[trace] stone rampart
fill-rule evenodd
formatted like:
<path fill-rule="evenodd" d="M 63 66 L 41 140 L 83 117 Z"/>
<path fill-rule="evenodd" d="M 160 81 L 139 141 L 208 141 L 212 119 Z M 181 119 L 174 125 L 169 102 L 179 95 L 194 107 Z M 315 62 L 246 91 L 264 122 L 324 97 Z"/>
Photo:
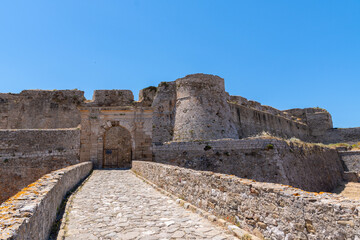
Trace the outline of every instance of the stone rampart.
<path fill-rule="evenodd" d="M 360 142 L 360 127 L 356 128 L 337 128 L 329 129 L 323 133 L 324 134 L 319 137 L 318 136 L 318 141 L 321 142 L 328 144 L 333 143 L 347 143 L 352 144 Z"/>
<path fill-rule="evenodd" d="M 18 94 L 4 93 L 0 93 L 0 129 L 44 129 L 67 128 L 73 128 L 78 126 L 81 120 L 80 113 L 77 108 L 85 99 L 83 91 L 73 90 L 55 90 L 51 91 L 41 90 L 25 90 Z"/>
<path fill-rule="evenodd" d="M 0 203 L 15 194 L 29 184 L 35 181 L 45 174 L 55 170 L 60 169 L 73 164 L 79 163 L 80 139 L 80 129 L 57 129 L 55 130 L 0 130 Z"/>
<path fill-rule="evenodd" d="M 301 121 L 305 123 L 309 128 L 310 133 L 313 138 L 308 140 L 315 141 L 321 141 L 322 143 L 322 137 L 326 131 L 333 128 L 332 116 L 331 116 L 327 110 L 320 108 L 309 108 L 301 109 L 295 108 L 297 109 L 291 109 L 283 111 L 283 112 L 291 115 L 296 118 L 301 119 Z"/>
<path fill-rule="evenodd" d="M 239 96 L 229 96 L 228 102 L 234 104 L 243 106 L 249 108 L 264 112 L 271 114 L 275 116 L 280 116 L 286 118 L 290 120 L 301 122 L 302 119 L 297 118 L 285 112 L 274 108 L 270 106 L 263 105 L 260 103 L 256 101 L 246 99 L 246 98 Z"/>
<path fill-rule="evenodd" d="M 309 129 L 307 125 L 303 123 L 298 121 L 294 121 L 281 115 L 275 115 L 270 113 L 245 106 L 233 103 L 229 103 L 232 114 L 232 119 L 237 129 L 240 138 L 244 138 L 252 136 L 259 134 L 264 131 L 269 133 L 275 136 L 286 138 L 296 137 L 306 142 L 310 137 Z"/>
<path fill-rule="evenodd" d="M 170 141 L 173 139 L 174 128 L 175 116 L 176 92 L 176 87 L 175 82 L 161 82 L 157 88 L 156 94 L 152 103 L 152 107 L 154 111 L 153 115 L 152 138 L 153 143 L 160 143 Z"/>
<path fill-rule="evenodd" d="M 201 140 L 207 140 L 227 138 L 239 138 L 234 125 L 231 120 L 231 115 L 225 92 L 224 79 L 214 75 L 202 74 L 193 74 L 176 80 L 176 115 L 175 119 L 173 140 L 178 141 Z"/>
<path fill-rule="evenodd" d="M 294 186 L 309 191 L 332 191 L 342 180 L 343 167 L 336 150 L 311 144 L 288 142 L 282 140 L 255 138 L 256 139 L 222 140 L 199 142 L 172 142 L 157 146 L 153 146 L 154 161 L 198 170 L 206 170 L 220 173 L 231 174 L 245 178 L 253 179 L 257 181 L 279 183 Z"/>
<path fill-rule="evenodd" d="M 128 90 L 96 90 L 94 91 L 93 100 L 88 102 L 82 105 L 89 106 L 127 106 L 131 105 L 134 101 L 134 97 L 132 91 Z"/>
<path fill-rule="evenodd" d="M 230 221 L 234 222 L 240 227 L 258 236 L 273 239 L 360 239 L 360 201 L 354 201 L 329 193 L 314 193 L 306 192 L 284 185 L 268 183 L 261 183 L 246 179 L 242 179 L 234 176 L 204 171 L 199 171 L 156 163 L 135 161 L 132 166 L 133 171 L 167 191 L 211 213 Z"/>
<path fill-rule="evenodd" d="M 66 193 L 72 189 L 92 171 L 92 163 L 88 162 L 68 167 L 51 173 L 44 176 L 34 183 L 25 188 L 17 194 L 2 204 L 0 206 L 0 239 L 15 240 L 30 239 L 43 240 L 48 239 L 52 225 L 56 218 L 57 211 Z"/>

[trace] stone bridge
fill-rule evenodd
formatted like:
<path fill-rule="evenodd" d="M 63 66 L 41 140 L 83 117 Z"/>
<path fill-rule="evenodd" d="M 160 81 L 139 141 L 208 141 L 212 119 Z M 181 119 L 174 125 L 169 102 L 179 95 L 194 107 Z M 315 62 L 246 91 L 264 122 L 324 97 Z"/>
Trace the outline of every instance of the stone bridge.
<path fill-rule="evenodd" d="M 360 239 L 360 202 L 334 194 L 308 192 L 286 185 L 257 182 L 253 180 L 240 178 L 230 175 L 194 170 L 157 163 L 141 161 L 133 161 L 131 170 L 92 170 L 92 163 L 88 162 L 75 165 L 47 174 L 5 202 L 0 207 L 0 239 L 40 239 L 62 239 L 204 239 Z"/>
<path fill-rule="evenodd" d="M 71 198 L 68 204 L 65 214 L 62 219 L 62 227 L 58 239 L 74 240 L 107 239 L 122 239 L 126 240 L 135 239 L 151 240 L 162 239 L 237 239 L 230 233 L 226 233 L 225 229 L 212 223 L 208 220 L 193 212 L 186 210 L 169 197 L 157 191 L 152 187 L 136 177 L 136 175 L 129 170 L 95 170 L 86 182 Z"/>

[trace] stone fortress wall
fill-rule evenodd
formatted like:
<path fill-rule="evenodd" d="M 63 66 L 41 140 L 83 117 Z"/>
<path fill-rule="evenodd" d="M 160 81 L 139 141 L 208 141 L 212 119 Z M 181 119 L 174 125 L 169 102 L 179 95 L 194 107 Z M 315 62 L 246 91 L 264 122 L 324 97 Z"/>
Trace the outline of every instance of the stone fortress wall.
<path fill-rule="evenodd" d="M 238 168 L 236 164 L 244 164 L 252 158 L 257 159 L 259 164 L 266 164 L 269 158 L 285 159 L 282 150 L 267 151 L 262 148 L 253 148 L 260 153 L 249 152 L 239 144 L 239 140 L 259 134 L 265 131 L 277 137 L 288 138 L 295 137 L 309 142 L 354 141 L 360 138 L 360 131 L 356 129 L 333 129 L 331 115 L 325 110 L 316 108 L 302 109 L 292 109 L 283 111 L 237 96 L 231 96 L 224 91 L 224 79 L 217 76 L 204 74 L 193 74 L 172 82 L 161 82 L 158 87 L 149 87 L 140 91 L 139 101 L 135 101 L 132 92 L 128 90 L 95 90 L 93 100 L 85 100 L 83 91 L 73 90 L 56 90 L 52 91 L 30 90 L 24 91 L 19 94 L 0 94 L 0 129 L 56 129 L 81 126 L 81 133 L 66 141 L 74 145 L 81 162 L 92 161 L 96 168 L 103 168 L 105 160 L 105 134 L 111 128 L 119 126 L 124 127 L 131 137 L 131 159 L 151 160 L 178 164 L 204 170 L 209 169 L 220 172 L 227 172 L 227 169 L 237 170 L 234 174 L 245 177 L 244 172 Z M 332 178 L 324 173 L 329 185 L 323 185 L 324 180 L 317 178 L 315 173 L 308 178 L 319 179 L 318 185 L 298 179 L 290 180 L 275 174 L 280 169 L 264 170 L 265 177 L 259 179 L 258 165 L 247 165 L 247 177 L 251 176 L 259 180 L 292 184 L 309 189 L 312 184 L 314 190 L 329 190 L 343 173 L 339 167 Z M 304 167 L 322 168 L 326 153 L 331 162 L 329 166 L 338 166 L 338 154 L 329 150 L 314 151 L 310 148 L 302 148 L 293 152 L 287 153 L 294 162 L 299 162 L 301 158 L 307 158 L 304 162 L 318 161 L 319 166 L 308 165 Z M 227 140 L 214 143 L 220 151 L 214 149 L 204 152 L 204 146 L 195 142 L 201 142 L 220 139 Z M 65 140 L 56 136 L 56 144 L 61 143 Z M 31 139 L 31 131 L 22 131 L 22 135 L 28 134 Z M 291 166 L 296 173 L 300 165 Z M 258 140 L 246 140 L 256 145 Z M 38 143 L 31 141 L 34 150 Z M 70 163 L 63 160 L 61 167 Z M 230 148 L 235 152 L 228 157 Z M 14 176 L 19 171 L 14 168 Z"/>
<path fill-rule="evenodd" d="M 333 128 L 332 117 L 326 110 L 319 108 L 293 109 L 281 111 L 269 106 L 264 106 L 257 102 L 238 96 L 230 96 L 225 92 L 223 79 L 217 76 L 202 74 L 193 74 L 172 82 L 161 82 L 157 88 L 156 94 L 149 99 L 154 110 L 153 121 L 153 143 L 158 144 L 171 141 L 182 141 L 205 140 L 227 138 L 240 139 L 245 138 L 266 132 L 278 137 L 289 138 L 295 137 L 304 141 L 322 143 L 355 142 L 360 140 L 360 128 L 351 128 L 337 129 Z M 222 106 L 221 111 L 217 111 L 217 106 Z M 210 133 L 215 135 L 209 137 Z"/>
<path fill-rule="evenodd" d="M 280 183 L 297 187 L 310 191 L 330 191 L 342 181 L 344 169 L 348 165 L 342 165 L 337 151 L 319 145 L 300 143 L 296 140 L 286 141 L 280 138 L 297 138 L 307 142 L 354 142 L 360 140 L 360 128 L 344 129 L 333 129 L 331 115 L 325 110 L 317 108 L 295 109 L 281 111 L 238 96 L 230 96 L 225 92 L 223 79 L 217 76 L 202 74 L 193 74 L 172 82 L 161 82 L 158 87 L 149 87 L 140 91 L 139 101 L 135 101 L 132 92 L 128 90 L 95 90 L 93 100 L 86 100 L 82 91 L 74 90 L 48 91 L 32 90 L 24 91 L 19 94 L 0 94 L 0 133 L 0 202 L 48 172 L 81 162 L 91 161 L 95 168 L 101 168 L 112 165 L 115 156 L 125 148 L 114 149 L 115 144 L 106 144 L 108 131 L 118 127 L 128 137 L 118 142 L 132 143 L 126 156 L 131 156 L 131 160 L 151 161 L 200 170 L 195 176 L 208 176 L 206 170 L 226 174 L 217 180 L 203 178 L 211 185 L 202 185 L 200 192 L 227 189 L 217 200 L 213 197 L 209 204 L 223 204 L 219 214 L 233 214 L 243 220 L 242 226 L 251 230 L 261 228 L 264 236 L 273 236 L 278 233 L 284 236 L 290 232 L 300 236 L 306 230 L 310 237 L 318 236 L 312 231 L 329 232 L 336 237 L 349 236 L 342 230 L 350 226 L 349 234 L 353 234 L 353 225 L 359 226 L 358 219 L 353 220 L 353 216 L 357 216 L 359 208 L 345 208 L 346 219 L 340 218 L 342 211 L 326 212 L 338 225 L 330 227 L 341 229 L 337 235 L 320 222 L 327 222 L 324 215 L 317 219 L 292 216 L 292 225 L 288 229 L 283 218 L 279 220 L 285 223 L 279 227 L 271 220 L 279 209 L 286 215 L 293 211 L 305 214 L 315 208 L 312 204 L 314 195 L 297 198 L 301 193 L 296 190 L 286 191 L 282 196 L 274 195 L 278 188 L 263 182 Z M 268 198 L 275 202 L 279 198 L 286 203 L 296 202 L 298 207 L 277 203 L 269 207 L 275 211 L 264 211 L 265 216 L 260 214 L 261 210 L 252 205 L 235 208 L 238 204 L 233 196 L 241 195 L 241 199 L 246 202 L 259 191 L 263 193 L 263 198 L 255 200 L 262 207 L 267 210 L 264 201 Z M 167 166 L 171 174 L 182 179 L 189 177 L 189 185 L 180 180 L 183 188 L 178 191 L 182 194 L 189 194 L 194 178 L 190 169 L 174 170 L 175 166 Z M 247 192 L 249 185 L 243 186 L 238 182 L 234 186 L 239 192 L 235 193 L 228 188 L 226 179 L 232 178 L 229 174 L 250 179 L 256 186 L 255 190 Z M 147 170 L 138 164 L 134 168 L 145 173 L 146 177 L 160 185 L 163 180 L 149 174 L 159 174 L 164 170 L 156 167 Z M 259 135 L 265 131 L 276 137 L 267 138 L 252 136 Z M 227 191 L 231 201 L 217 202 L 227 196 Z M 169 189 L 177 188 L 170 178 Z M 350 164 L 354 158 L 342 155 Z M 196 192 L 189 200 L 200 199 Z M 328 209 L 325 201 L 321 201 L 321 208 Z M 337 206 L 335 201 L 328 206 Z M 204 203 L 194 202 L 198 205 Z"/>
<path fill-rule="evenodd" d="M 208 141 L 202 142 L 173 142 L 154 147 L 154 161 L 156 162 L 178 166 L 197 170 L 217 172 L 255 180 L 261 182 L 266 182 L 279 183 L 299 188 L 307 191 L 320 192 L 330 192 L 342 182 L 344 170 L 336 150 L 317 145 L 273 139 L 265 139 L 257 138 L 255 139 L 243 139 L 237 140 L 233 139 Z"/>
<path fill-rule="evenodd" d="M 63 129 L 31 130 L 19 129 L 17 130 L 0 130 L 0 203 L 16 193 L 29 184 L 35 181 L 45 174 L 55 170 L 79 163 L 80 137 L 80 129 Z"/>
<path fill-rule="evenodd" d="M 41 90 L 25 90 L 18 94 L 6 93 L 0 93 L 0 129 L 46 129 L 69 128 L 76 128 L 80 123 L 80 113 L 77 107 L 85 100 L 83 91 L 75 90 L 55 90 L 51 91 Z"/>
<path fill-rule="evenodd" d="M 226 100 L 225 88 L 223 79 L 217 76 L 211 76 L 200 74 L 195 74 L 176 80 L 176 111 L 174 127 L 174 132 L 173 141 L 187 141 L 204 139 L 207 140 L 229 138 L 238 139 L 239 137 L 234 124 L 231 120 L 230 108 Z"/>
<path fill-rule="evenodd" d="M 318 108 L 296 109 L 281 111 L 269 106 L 264 106 L 257 102 L 248 100 L 239 96 L 230 96 L 225 92 L 223 79 L 214 75 L 200 74 L 193 74 L 172 82 L 161 82 L 158 87 L 149 87 L 140 91 L 139 101 L 134 101 L 132 92 L 128 90 L 96 90 L 92 101 L 87 101 L 84 97 L 84 92 L 77 90 L 25 90 L 18 94 L 7 93 L 0 93 L 0 129 L 42 129 L 75 128 L 81 123 L 80 107 L 103 107 L 130 106 L 139 108 L 148 107 L 153 109 L 152 142 L 161 143 L 171 141 L 186 141 L 196 139 L 201 139 L 205 140 L 227 138 L 244 138 L 258 134 L 265 131 L 277 136 L 287 138 L 295 137 L 305 141 L 326 143 L 349 142 L 356 142 L 360 137 L 360 128 L 345 128 L 339 129 L 333 128 L 331 116 L 326 110 Z"/>

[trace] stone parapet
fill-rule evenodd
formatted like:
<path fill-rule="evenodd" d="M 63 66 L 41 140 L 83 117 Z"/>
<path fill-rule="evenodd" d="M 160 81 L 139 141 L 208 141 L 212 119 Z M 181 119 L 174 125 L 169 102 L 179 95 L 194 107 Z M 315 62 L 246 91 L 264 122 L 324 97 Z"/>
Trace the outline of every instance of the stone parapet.
<path fill-rule="evenodd" d="M 156 163 L 137 161 L 133 161 L 132 170 L 136 173 L 169 192 L 217 216 L 233 222 L 242 228 L 251 232 L 259 237 L 263 237 L 271 239 L 356 239 L 360 237 L 360 202 L 351 200 L 334 194 L 306 192 L 289 186 L 269 183 L 262 183 L 252 180 L 239 178 L 231 175 L 219 174 L 207 171 L 199 171 Z"/>
<path fill-rule="evenodd" d="M 53 129 L 31 130 L 19 129 L 17 130 L 0 130 L 0 203 L 17 193 L 20 190 L 49 172 L 79 163 L 80 145 L 80 129 Z"/>
<path fill-rule="evenodd" d="M 68 167 L 51 173 L 44 176 L 34 183 L 25 188 L 7 201 L 0 205 L 0 239 L 16 240 L 29 239 L 43 240 L 48 239 L 52 225 L 55 220 L 58 209 L 65 195 L 90 173 L 92 169 L 92 162 L 87 162 Z"/>

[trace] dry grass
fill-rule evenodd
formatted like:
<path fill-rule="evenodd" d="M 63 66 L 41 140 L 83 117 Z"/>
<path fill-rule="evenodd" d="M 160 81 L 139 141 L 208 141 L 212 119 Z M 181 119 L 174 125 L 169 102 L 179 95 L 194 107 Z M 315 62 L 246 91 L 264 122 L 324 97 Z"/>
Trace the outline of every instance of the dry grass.
<path fill-rule="evenodd" d="M 304 147 L 312 147 L 317 146 L 327 148 L 329 148 L 329 146 L 321 143 L 315 143 L 305 142 L 295 137 L 288 139 L 283 138 L 271 135 L 271 133 L 264 131 L 247 139 L 255 139 L 259 138 L 264 139 L 272 139 L 284 141 L 289 145 L 294 145 Z"/>
<path fill-rule="evenodd" d="M 355 151 L 359 151 L 360 149 L 360 142 L 353 144 L 352 145 L 347 143 L 343 143 L 329 144 L 328 147 L 333 148 L 341 147 L 345 147 L 350 150 Z"/>

